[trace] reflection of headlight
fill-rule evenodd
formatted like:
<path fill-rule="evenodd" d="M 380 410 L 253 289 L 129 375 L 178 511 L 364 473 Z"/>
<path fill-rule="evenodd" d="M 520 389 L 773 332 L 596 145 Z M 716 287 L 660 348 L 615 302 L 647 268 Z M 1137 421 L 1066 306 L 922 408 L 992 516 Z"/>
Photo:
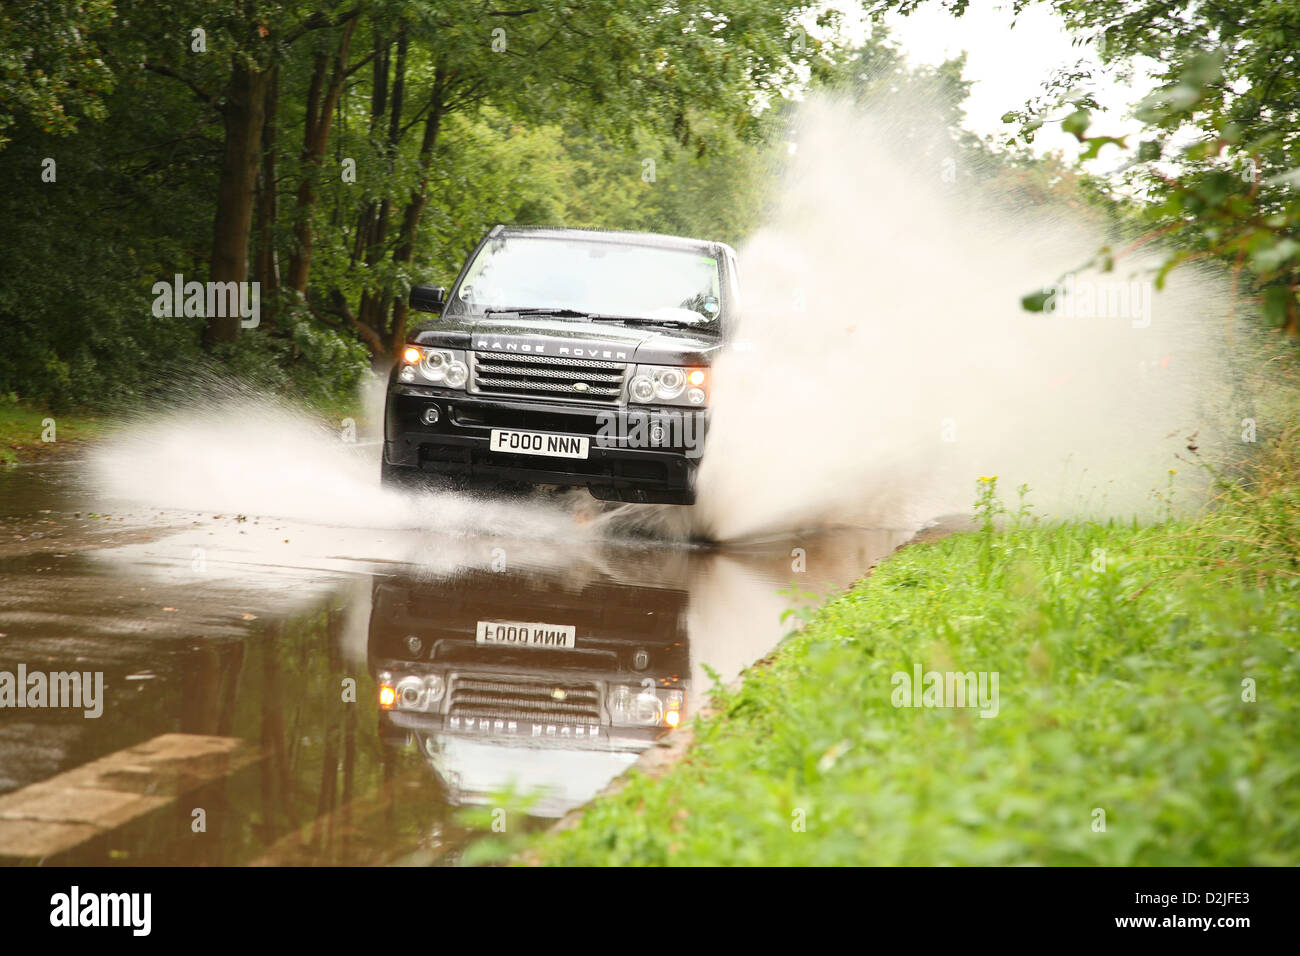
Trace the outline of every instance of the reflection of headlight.
<path fill-rule="evenodd" d="M 612 724 L 616 726 L 630 726 L 653 727 L 663 726 L 674 727 L 680 722 L 684 701 L 683 691 L 623 685 L 619 685 L 609 691 L 607 702 Z"/>
<path fill-rule="evenodd" d="M 445 691 L 445 685 L 441 676 L 436 674 L 428 675 L 410 675 L 399 680 L 392 686 L 386 685 L 380 688 L 380 705 L 386 709 L 396 706 L 398 710 L 417 711 L 430 710 L 442 697 Z"/>
<path fill-rule="evenodd" d="M 638 365 L 634 369 L 628 390 L 633 402 L 702 406 L 707 403 L 708 370 L 704 368 L 687 368 L 672 366 L 655 366 Z"/>
<path fill-rule="evenodd" d="M 465 351 L 461 350 L 435 349 L 409 345 L 403 352 L 404 367 L 399 371 L 399 378 L 403 381 L 413 381 L 417 370 L 421 378 L 433 384 L 454 389 L 464 389 L 468 378 L 468 368 Z"/>

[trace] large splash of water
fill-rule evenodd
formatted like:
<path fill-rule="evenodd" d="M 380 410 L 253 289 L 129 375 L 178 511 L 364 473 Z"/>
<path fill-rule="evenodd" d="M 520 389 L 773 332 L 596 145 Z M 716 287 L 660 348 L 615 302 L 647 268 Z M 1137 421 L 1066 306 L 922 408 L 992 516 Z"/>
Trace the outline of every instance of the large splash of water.
<path fill-rule="evenodd" d="M 784 174 L 772 220 L 740 250 L 746 305 L 738 346 L 714 370 L 713 419 L 694 509 L 632 506 L 598 509 L 584 492 L 519 501 L 444 493 L 409 495 L 379 487 L 377 443 L 352 443 L 278 401 L 240 391 L 127 428 L 98 452 L 93 471 L 101 491 L 163 508 L 214 509 L 357 527 L 421 527 L 454 534 L 492 533 L 560 539 L 635 530 L 722 540 L 831 525 L 914 529 L 937 515 L 969 511 L 976 477 L 997 474 L 1003 489 L 1027 482 L 1038 513 L 1146 514 L 1189 444 L 1207 452 L 1222 433 L 1223 410 L 1205 399 L 1229 377 L 1222 340 L 1230 303 L 1221 282 L 1183 272 L 1160 294 L 1139 283 L 1119 315 L 1079 301 L 1091 289 L 1103 302 L 1116 283 L 1128 283 L 1129 259 L 1110 277 L 1080 272 L 1054 315 L 1025 313 L 1019 299 L 1086 261 L 1104 239 L 1096 224 L 1065 206 L 1014 208 L 993 200 L 942 151 L 941 127 L 926 128 L 924 103 L 895 101 L 867 110 L 819 99 L 801 108 L 799 149 Z M 378 422 L 383 388 L 371 384 L 368 401 Z"/>
<path fill-rule="evenodd" d="M 1191 444 L 1203 455 L 1227 435 L 1232 411 L 1208 399 L 1229 378 L 1223 331 L 1232 306 L 1224 284 L 1204 275 L 1179 273 L 1158 293 L 1142 272 L 1153 260 L 1125 257 L 1110 274 L 1079 271 L 1054 291 L 1048 315 L 1026 312 L 1020 300 L 1087 262 L 1105 240 L 1100 227 L 1065 204 L 1020 209 L 994 197 L 996 179 L 965 176 L 937 129 L 927 129 L 925 104 L 897 100 L 867 110 L 820 99 L 802 107 L 797 151 L 788 166 L 774 218 L 740 250 L 746 306 L 740 344 L 714 369 L 715 412 L 700 478 L 694 528 L 710 537 L 729 538 L 778 529 L 842 523 L 879 527 L 914 527 L 937 515 L 970 511 L 977 477 L 997 475 L 1003 490 L 1027 483 L 1038 514 L 1151 514 L 1171 470 L 1180 468 Z"/>
<path fill-rule="evenodd" d="M 237 387 L 210 384 L 202 404 L 183 404 L 123 428 L 92 455 L 90 476 L 100 494 L 162 509 L 270 516 L 319 525 L 360 528 L 421 528 L 449 535 L 495 534 L 558 540 L 591 534 L 591 526 L 544 497 L 507 500 L 480 493 L 412 492 L 381 487 L 379 480 L 379 447 L 376 437 L 357 430 L 353 422 L 323 420 L 270 395 Z M 381 421 L 382 382 L 369 382 L 366 397 L 370 421 Z"/>

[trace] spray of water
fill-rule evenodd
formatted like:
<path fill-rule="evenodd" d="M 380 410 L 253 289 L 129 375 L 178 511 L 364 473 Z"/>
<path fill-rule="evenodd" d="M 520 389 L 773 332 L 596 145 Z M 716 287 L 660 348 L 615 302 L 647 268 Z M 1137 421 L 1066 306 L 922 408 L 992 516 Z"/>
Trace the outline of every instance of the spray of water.
<path fill-rule="evenodd" d="M 775 530 L 845 523 L 876 527 L 913 528 L 938 515 L 970 511 L 977 477 L 998 475 L 1002 490 L 1027 483 L 1038 514 L 1150 514 L 1172 468 L 1191 476 L 1177 456 L 1211 452 L 1233 411 L 1207 399 L 1229 377 L 1223 331 L 1232 306 L 1221 281 L 1183 271 L 1158 293 L 1139 274 L 1154 262 L 1128 256 L 1110 274 L 1079 272 L 1060 289 L 1049 314 L 1026 313 L 1019 300 L 1087 262 L 1105 240 L 1098 226 L 1067 208 L 1014 208 L 997 201 L 942 148 L 941 128 L 926 130 L 927 104 L 897 99 L 866 110 L 819 99 L 804 105 L 796 125 L 799 135 L 773 220 L 740 251 L 746 306 L 739 347 L 721 360 L 714 375 L 715 412 L 699 482 L 700 501 L 692 516 L 695 534 L 726 540 Z"/>
<path fill-rule="evenodd" d="M 1161 293 L 1142 283 L 1118 312 L 1079 300 L 1090 290 L 1101 300 L 1147 262 L 1129 258 L 1110 276 L 1080 272 L 1055 315 L 1023 311 L 1019 299 L 1086 262 L 1104 239 L 1096 225 L 1066 207 L 1015 208 L 992 200 L 944 149 L 945 131 L 924 104 L 899 98 L 866 110 L 822 99 L 805 104 L 797 121 L 799 147 L 783 176 L 773 218 L 740 252 L 746 307 L 738 344 L 714 369 L 712 422 L 694 508 L 627 506 L 598 509 L 584 492 L 520 502 L 448 493 L 411 496 L 379 487 L 376 442 L 351 443 L 278 401 L 236 389 L 203 405 L 139 424 L 100 450 L 93 471 L 99 490 L 162 508 L 240 512 L 357 528 L 417 527 L 457 535 L 488 533 L 555 540 L 649 531 L 662 537 L 725 540 L 835 525 L 911 529 L 939 515 L 969 511 L 976 478 L 996 474 L 1003 490 L 1027 482 L 1038 514 L 1143 514 L 1165 505 L 1152 499 L 1192 444 L 1207 455 L 1243 410 L 1210 400 L 1230 376 L 1223 338 L 1231 305 L 1222 282 L 1182 271 Z M 373 421 L 381 421 L 382 384 L 369 386 Z"/>
<path fill-rule="evenodd" d="M 341 423 L 328 423 L 272 396 L 226 384 L 206 383 L 202 405 L 184 404 L 126 427 L 92 455 L 90 476 L 96 491 L 115 499 L 138 502 L 161 509 L 269 516 L 334 527 L 424 529 L 461 536 L 484 532 L 555 541 L 581 538 L 592 530 L 546 500 L 504 500 L 489 495 L 446 492 L 407 492 L 379 486 L 377 442 Z M 367 406 L 382 402 L 382 383 L 365 387 Z M 369 420 L 379 421 L 372 408 Z"/>

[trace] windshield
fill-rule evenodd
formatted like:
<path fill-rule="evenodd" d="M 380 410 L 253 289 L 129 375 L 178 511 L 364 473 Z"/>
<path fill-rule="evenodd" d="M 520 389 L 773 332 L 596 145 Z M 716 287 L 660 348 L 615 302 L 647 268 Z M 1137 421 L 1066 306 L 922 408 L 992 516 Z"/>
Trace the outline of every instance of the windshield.
<path fill-rule="evenodd" d="M 481 315 L 489 311 L 561 310 L 650 321 L 696 324 L 716 321 L 719 310 L 719 269 L 717 259 L 700 251 L 584 239 L 507 236 L 488 241 L 472 263 L 458 291 L 458 311 Z"/>

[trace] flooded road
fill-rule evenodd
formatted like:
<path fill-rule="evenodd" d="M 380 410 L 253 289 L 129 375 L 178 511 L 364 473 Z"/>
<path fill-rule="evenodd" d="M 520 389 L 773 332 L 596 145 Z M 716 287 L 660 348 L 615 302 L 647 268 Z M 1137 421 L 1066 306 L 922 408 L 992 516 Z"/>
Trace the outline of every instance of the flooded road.
<path fill-rule="evenodd" d="M 846 586 L 911 535 L 904 531 L 834 531 L 717 548 L 596 532 L 562 503 L 488 502 L 482 508 L 517 510 L 489 534 L 468 517 L 435 533 L 423 519 L 432 504 L 412 498 L 410 520 L 373 528 L 240 513 L 145 507 L 88 492 L 79 462 L 19 467 L 0 473 L 0 672 L 103 674 L 101 714 L 68 706 L 0 707 L 0 861 L 99 864 L 418 864 L 459 862 L 475 837 L 464 813 L 472 807 L 513 829 L 541 825 L 586 801 L 698 708 L 717 676 L 728 682 L 790 631 L 789 607 Z M 141 797 L 117 814 L 56 808 L 58 781 L 96 761 L 103 779 L 143 758 L 118 753 L 178 733 L 240 755 L 202 768 L 121 787 Z M 80 796 L 118 785 L 81 783 Z"/>

